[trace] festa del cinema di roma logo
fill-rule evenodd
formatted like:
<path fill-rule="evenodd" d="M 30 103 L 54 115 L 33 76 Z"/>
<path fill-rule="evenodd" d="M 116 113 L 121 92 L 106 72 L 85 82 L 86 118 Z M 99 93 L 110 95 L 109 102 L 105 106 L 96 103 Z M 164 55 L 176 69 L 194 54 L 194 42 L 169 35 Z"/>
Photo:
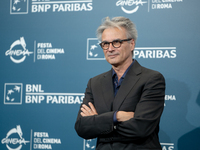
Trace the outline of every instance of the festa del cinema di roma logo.
<path fill-rule="evenodd" d="M 116 2 L 116 6 L 121 6 L 122 11 L 123 11 L 128 14 L 131 14 L 137 12 L 137 10 L 138 10 L 140 6 L 144 6 L 142 5 L 148 2 L 147 1 L 137 0 L 119 0 Z"/>
<path fill-rule="evenodd" d="M 1 143 L 5 145 L 8 150 L 22 150 L 27 149 L 27 146 L 30 146 L 30 150 L 35 149 L 52 149 L 52 145 L 60 145 L 61 143 L 61 139 L 59 138 L 55 138 L 49 137 L 49 133 L 47 132 L 33 132 L 32 128 L 30 134 L 31 137 L 31 139 L 30 141 L 26 141 L 25 138 L 21 137 L 23 136 L 22 130 L 19 124 L 18 126 L 17 124 L 16 128 L 12 128 L 6 135 L 6 137 L 1 140 Z M 27 145 L 26 148 L 24 148 L 24 145 Z"/>
<path fill-rule="evenodd" d="M 4 144 L 6 144 L 7 149 L 10 150 L 21 150 L 22 146 L 25 145 L 31 141 L 27 141 L 21 136 L 23 135 L 20 125 L 17 125 L 17 127 L 12 129 L 9 131 L 4 139 L 2 139 L 1 143 Z M 17 134 L 17 138 L 16 136 Z M 14 147 L 15 146 L 17 147 Z"/>
<path fill-rule="evenodd" d="M 27 48 L 26 47 L 26 43 L 24 37 L 20 37 L 20 39 L 15 41 L 11 44 L 10 49 L 5 52 L 5 56 L 10 56 L 10 59 L 15 63 L 21 63 L 25 61 L 23 60 L 25 60 L 27 56 L 31 56 L 29 55 L 33 53 L 34 52 L 29 52 Z"/>

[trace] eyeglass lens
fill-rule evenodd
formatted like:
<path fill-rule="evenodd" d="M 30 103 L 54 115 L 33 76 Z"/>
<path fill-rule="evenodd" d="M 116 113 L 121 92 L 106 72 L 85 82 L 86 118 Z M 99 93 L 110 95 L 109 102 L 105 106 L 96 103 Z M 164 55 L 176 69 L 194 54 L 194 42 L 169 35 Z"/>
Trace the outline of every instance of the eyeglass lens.
<path fill-rule="evenodd" d="M 103 42 L 100 44 L 102 48 L 103 49 L 107 50 L 109 48 L 110 44 L 111 43 L 113 44 L 111 45 L 115 48 L 119 48 L 121 45 L 123 41 L 128 41 L 132 39 L 126 39 L 124 40 L 115 40 L 111 42 L 104 42 Z"/>

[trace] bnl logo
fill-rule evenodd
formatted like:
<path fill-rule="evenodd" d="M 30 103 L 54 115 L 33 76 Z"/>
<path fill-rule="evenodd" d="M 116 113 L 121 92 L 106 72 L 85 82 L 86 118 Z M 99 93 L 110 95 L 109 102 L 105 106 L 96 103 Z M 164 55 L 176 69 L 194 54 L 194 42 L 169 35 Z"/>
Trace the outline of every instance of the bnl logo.
<path fill-rule="evenodd" d="M 18 105 L 22 104 L 22 91 L 23 87 L 22 83 L 5 83 L 4 90 L 4 104 Z"/>
<path fill-rule="evenodd" d="M 83 150 L 95 150 L 96 146 L 96 139 L 91 139 L 85 140 L 84 138 L 84 141 Z"/>
<path fill-rule="evenodd" d="M 28 0 L 10 0 L 10 14 L 28 14 Z"/>
<path fill-rule="evenodd" d="M 100 40 L 99 42 L 97 38 L 88 38 L 87 41 L 87 60 L 105 60 L 104 54 L 102 49 L 99 44 L 100 44 Z"/>

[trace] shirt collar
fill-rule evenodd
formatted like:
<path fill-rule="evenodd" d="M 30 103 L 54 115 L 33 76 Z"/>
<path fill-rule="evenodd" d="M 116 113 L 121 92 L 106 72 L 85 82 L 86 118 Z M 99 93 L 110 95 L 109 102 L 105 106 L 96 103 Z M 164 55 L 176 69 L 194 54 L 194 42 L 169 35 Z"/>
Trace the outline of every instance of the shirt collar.
<path fill-rule="evenodd" d="M 127 73 L 135 61 L 133 58 L 133 61 L 124 73 L 122 77 L 120 77 L 124 79 Z M 114 70 L 113 68 L 112 71 L 112 76 L 113 78 L 117 75 L 115 71 Z"/>

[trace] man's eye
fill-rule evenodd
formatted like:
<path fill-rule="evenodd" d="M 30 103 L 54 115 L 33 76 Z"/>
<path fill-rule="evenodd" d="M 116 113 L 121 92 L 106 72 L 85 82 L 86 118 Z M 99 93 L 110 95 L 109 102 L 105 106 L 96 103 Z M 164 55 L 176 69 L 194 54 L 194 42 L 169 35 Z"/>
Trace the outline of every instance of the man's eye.
<path fill-rule="evenodd" d="M 109 45 L 109 42 L 104 42 L 104 45 Z"/>
<path fill-rule="evenodd" d="M 120 44 L 120 41 L 118 40 L 114 41 L 113 40 L 113 44 Z"/>

